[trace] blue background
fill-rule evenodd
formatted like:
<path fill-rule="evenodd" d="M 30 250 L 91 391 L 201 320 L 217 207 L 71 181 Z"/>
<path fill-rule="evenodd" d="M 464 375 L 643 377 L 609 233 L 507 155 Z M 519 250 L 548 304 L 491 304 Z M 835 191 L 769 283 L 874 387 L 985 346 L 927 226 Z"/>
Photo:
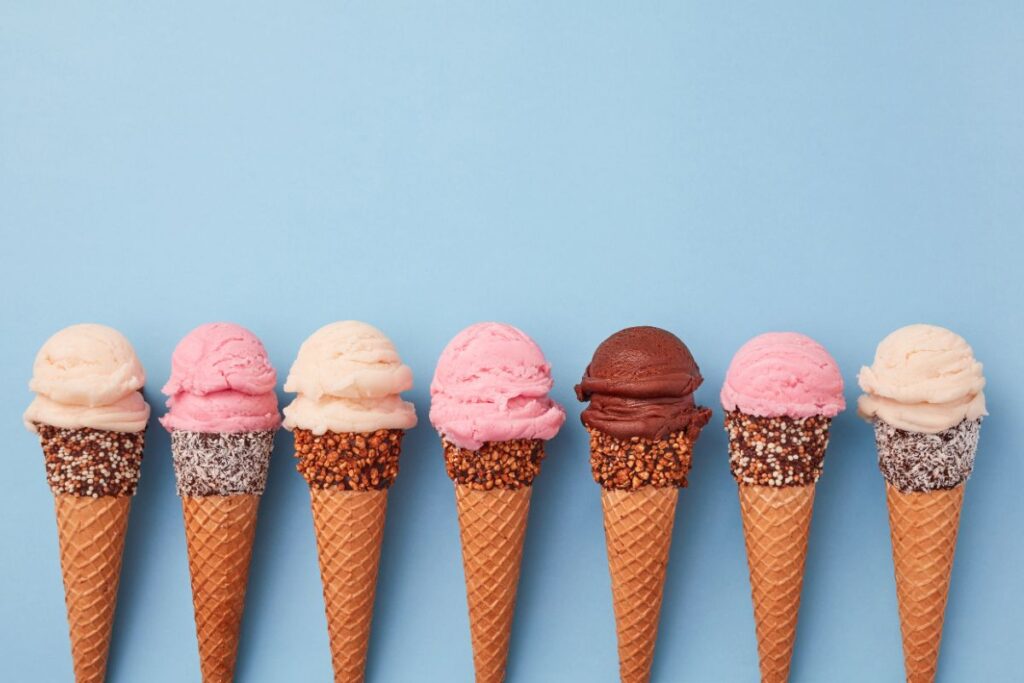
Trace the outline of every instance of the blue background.
<path fill-rule="evenodd" d="M 471 659 L 454 501 L 437 438 L 425 420 L 432 367 L 447 340 L 468 323 L 490 319 L 512 322 L 537 338 L 554 368 L 555 395 L 570 411 L 535 488 L 509 667 L 509 681 L 613 681 L 616 676 L 615 638 L 599 503 L 572 389 L 597 343 L 622 326 L 649 322 L 676 331 L 691 347 L 707 378 L 697 397 L 717 412 L 697 446 L 691 484 L 679 504 L 654 680 L 756 681 L 756 648 L 738 506 L 716 394 L 733 352 L 751 335 L 777 329 L 806 331 L 838 358 L 853 405 L 856 372 L 889 330 L 919 320 L 948 326 L 966 336 L 985 365 L 990 409 L 964 510 L 940 666 L 941 681 L 1022 680 L 1022 405 L 1021 315 L 1024 191 L 1024 6 L 1015 2 L 935 3 L 592 3 L 378 2 L 78 3 L 0 2 L 0 314 L 5 322 L 0 342 L 0 439 L 8 455 L 0 506 L 0 657 L 11 680 L 69 681 L 71 670 L 52 506 L 37 442 L 20 423 L 34 351 L 56 329 L 83 320 L 115 325 L 132 340 L 150 376 L 146 394 L 159 416 L 172 347 L 193 325 L 212 320 L 235 320 L 262 336 L 282 379 L 303 339 L 327 321 L 362 318 L 387 331 L 415 372 L 420 425 L 407 436 L 401 475 L 391 494 L 369 666 L 370 681 L 470 681 Z M 884 494 L 869 428 L 849 409 L 837 419 L 814 515 L 793 681 L 897 681 L 903 671 Z M 183 529 L 165 433 L 153 422 L 130 524 L 110 664 L 112 682 L 199 680 Z M 307 490 L 281 434 L 262 507 L 238 663 L 239 681 L 330 680 L 330 664 Z"/>

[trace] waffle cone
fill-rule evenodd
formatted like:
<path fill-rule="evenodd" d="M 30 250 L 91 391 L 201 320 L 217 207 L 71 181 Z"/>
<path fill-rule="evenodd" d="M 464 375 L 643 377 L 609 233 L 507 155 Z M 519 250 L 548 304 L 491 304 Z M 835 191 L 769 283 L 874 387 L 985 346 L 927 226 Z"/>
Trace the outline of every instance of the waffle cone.
<path fill-rule="evenodd" d="M 635 490 L 618 490 L 602 489 L 602 502 L 607 551 L 617 632 L 621 682 L 626 683 L 642 683 L 649 679 L 654 652 L 678 494 L 678 488 L 645 486 Z"/>
<path fill-rule="evenodd" d="M 230 683 L 233 677 L 258 508 L 260 498 L 256 495 L 240 494 L 225 496 L 182 497 L 182 504 L 191 577 L 196 628 L 203 683 Z"/>
<path fill-rule="evenodd" d="M 55 496 L 55 507 L 75 678 L 78 683 L 102 683 L 105 676 L 131 496 L 88 497 L 62 494 Z"/>
<path fill-rule="evenodd" d="M 750 577 L 762 683 L 785 683 L 788 679 L 795 638 L 815 488 L 812 484 L 803 486 L 776 487 L 739 485 L 739 493 Z"/>
<path fill-rule="evenodd" d="M 460 528 L 476 683 L 500 683 L 504 680 L 531 493 L 532 488 L 478 490 L 456 483 L 455 490 Z"/>
<path fill-rule="evenodd" d="M 887 498 L 907 683 L 929 683 L 935 679 L 939 654 L 945 608 L 947 599 L 964 491 L 963 485 L 947 490 L 905 493 L 887 484 Z"/>
<path fill-rule="evenodd" d="M 361 683 L 364 679 L 378 571 L 384 528 L 387 498 L 387 489 L 359 491 L 315 488 L 310 490 L 312 510 L 317 543 L 335 681 L 339 683 Z"/>

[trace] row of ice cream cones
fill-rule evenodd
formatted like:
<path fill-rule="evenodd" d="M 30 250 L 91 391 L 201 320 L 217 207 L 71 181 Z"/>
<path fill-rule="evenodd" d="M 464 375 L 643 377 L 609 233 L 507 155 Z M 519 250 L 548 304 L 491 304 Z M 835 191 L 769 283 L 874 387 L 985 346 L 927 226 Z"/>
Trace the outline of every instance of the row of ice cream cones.
<path fill-rule="evenodd" d="M 309 486 L 335 681 L 358 683 L 364 679 L 389 488 L 398 474 L 403 434 L 416 424 L 415 407 L 400 397 L 413 381 L 388 337 L 369 325 L 348 320 L 321 328 L 302 345 L 283 388 L 296 398 L 284 410 L 283 426 L 292 431 L 297 468 Z M 430 421 L 439 433 L 459 519 L 476 680 L 481 683 L 504 681 L 532 487 L 545 455 L 545 443 L 561 429 L 566 412 L 548 396 L 553 384 L 548 363 L 534 340 L 510 325 L 483 322 L 463 330 L 444 348 L 431 385 Z M 619 331 L 600 344 L 576 389 L 590 437 L 591 470 L 600 487 L 622 682 L 647 682 L 651 672 L 679 489 L 686 486 L 695 442 L 712 415 L 693 398 L 703 379 L 689 349 L 673 334 L 650 326 Z M 193 330 L 175 348 L 163 426 L 170 432 L 177 490 L 182 500 L 202 681 L 233 681 L 250 559 L 275 431 L 282 425 L 275 392 L 276 374 L 259 339 L 236 324 L 214 323 Z M 31 387 L 37 394 L 24 419 L 43 444 L 48 482 L 54 493 L 76 681 L 104 681 L 130 499 L 137 487 L 149 408 L 141 394 L 145 375 L 131 345 L 119 332 L 99 325 L 76 325 L 55 334 L 38 352 Z M 874 423 L 879 462 L 886 483 L 907 680 L 934 680 L 965 479 L 971 472 L 984 405 L 982 368 L 963 339 L 943 328 L 915 325 L 896 331 L 879 345 L 874 364 L 861 370 L 859 412 Z M 750 576 L 762 681 L 775 683 L 789 678 L 816 482 L 822 473 L 831 419 L 845 407 L 842 378 L 836 363 L 819 343 L 796 333 L 771 333 L 754 338 L 735 354 L 721 393 L 732 473 L 738 486 Z"/>

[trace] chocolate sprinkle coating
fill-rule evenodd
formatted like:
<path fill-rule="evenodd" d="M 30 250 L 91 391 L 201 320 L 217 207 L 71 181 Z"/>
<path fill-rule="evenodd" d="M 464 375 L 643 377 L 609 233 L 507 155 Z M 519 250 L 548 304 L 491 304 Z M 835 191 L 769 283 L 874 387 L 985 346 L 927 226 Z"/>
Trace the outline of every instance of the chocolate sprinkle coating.
<path fill-rule="evenodd" d="M 802 418 L 794 418 L 786 416 L 766 417 L 750 415 L 737 411 L 729 411 L 725 417 L 725 428 L 729 438 L 730 467 L 737 484 L 780 487 L 789 486 L 803 486 L 815 483 L 822 473 L 824 456 L 828 443 L 831 418 L 819 415 Z"/>
<path fill-rule="evenodd" d="M 144 444 L 144 432 L 120 432 L 83 428 L 70 429 L 41 424 L 36 424 L 44 455 L 48 484 L 55 495 L 67 494 L 86 497 L 115 496 L 129 496 L 135 493 L 140 473 Z"/>
<path fill-rule="evenodd" d="M 692 461 L 692 443 L 685 429 L 669 433 L 665 439 L 651 439 L 638 436 L 622 439 L 593 428 L 587 428 L 590 435 L 591 463 L 592 473 L 596 482 L 606 490 L 635 490 L 643 486 L 664 487 L 684 487 L 688 485 L 687 477 Z"/>
<path fill-rule="evenodd" d="M 895 427 L 877 418 L 874 422 L 876 443 L 880 470 L 889 483 L 903 492 L 919 492 L 954 488 L 967 480 L 972 471 L 979 437 L 981 420 L 964 420 L 952 428 L 933 434 L 906 431 Z"/>
<path fill-rule="evenodd" d="M 541 439 L 526 439 L 503 441 L 485 442 L 479 450 L 475 451 L 458 447 L 442 438 L 447 474 L 455 483 L 479 490 L 506 489 L 514 490 L 531 485 L 540 470 L 541 462 L 545 456 L 544 443 Z"/>
<path fill-rule="evenodd" d="M 237 494 L 248 494 L 261 495 L 265 489 L 270 455 L 273 448 L 274 430 L 231 433 L 208 433 L 174 429 L 171 433 L 172 458 L 175 471 L 178 495 L 183 497 L 222 496 Z"/>
<path fill-rule="evenodd" d="M 336 489 L 362 491 L 387 489 L 392 485 L 398 473 L 401 447 L 404 430 L 394 429 L 383 429 L 367 433 L 339 433 L 328 431 L 318 436 L 307 430 L 296 428 L 293 432 L 298 469 L 312 489 Z"/>

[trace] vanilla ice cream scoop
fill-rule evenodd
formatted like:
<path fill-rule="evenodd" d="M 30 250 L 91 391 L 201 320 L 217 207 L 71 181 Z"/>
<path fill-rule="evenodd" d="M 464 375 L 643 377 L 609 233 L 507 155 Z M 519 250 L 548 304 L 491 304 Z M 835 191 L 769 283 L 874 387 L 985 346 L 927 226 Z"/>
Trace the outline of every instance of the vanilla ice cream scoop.
<path fill-rule="evenodd" d="M 947 329 L 933 325 L 915 324 L 898 329 L 885 338 L 878 346 L 873 364 L 860 370 L 858 381 L 865 394 L 858 400 L 858 413 L 866 419 L 872 420 L 876 417 L 895 427 L 906 431 L 932 434 L 944 431 L 966 420 L 976 420 L 987 414 L 983 389 L 985 382 L 981 364 L 974 357 L 972 349 L 962 337 Z"/>
<path fill-rule="evenodd" d="M 144 370 L 129 341 L 117 330 L 99 324 L 78 324 L 63 329 L 48 339 L 37 353 L 29 386 L 37 395 L 24 414 L 24 421 L 29 430 L 36 431 L 38 423 L 69 429 L 84 428 L 122 432 L 138 432 L 144 430 L 151 410 L 140 393 L 145 381 Z"/>
<path fill-rule="evenodd" d="M 413 378 L 411 369 L 402 362 L 392 342 L 379 330 L 368 324 L 356 321 L 342 321 L 323 326 L 303 343 L 284 385 L 284 391 L 298 394 L 293 402 L 284 409 L 284 426 L 289 429 L 307 429 L 320 436 L 328 431 L 339 433 L 371 432 L 381 429 L 411 429 L 417 422 L 414 405 L 401 399 L 400 393 L 412 388 Z"/>

